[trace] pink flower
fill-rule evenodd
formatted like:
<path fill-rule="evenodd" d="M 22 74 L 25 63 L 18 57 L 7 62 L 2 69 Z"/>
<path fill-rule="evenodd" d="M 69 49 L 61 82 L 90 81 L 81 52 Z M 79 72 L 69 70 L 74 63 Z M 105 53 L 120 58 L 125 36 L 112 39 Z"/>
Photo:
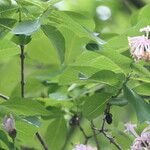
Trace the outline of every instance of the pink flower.
<path fill-rule="evenodd" d="M 76 145 L 76 147 L 72 150 L 97 150 L 97 148 L 93 148 L 90 146 L 85 145 L 81 144 L 80 145 Z"/>
<path fill-rule="evenodd" d="M 140 32 L 144 32 L 147 34 L 145 35 L 132 37 L 128 37 L 128 41 L 130 48 L 130 52 L 132 56 L 136 61 L 139 60 L 143 60 L 150 61 L 150 41 L 149 36 L 150 30 L 150 26 L 146 26 L 148 27 L 141 28 L 140 31 Z"/>
<path fill-rule="evenodd" d="M 131 54 L 135 60 L 142 60 L 140 59 L 146 60 L 150 60 L 150 41 L 147 37 L 143 35 L 143 36 L 132 37 L 128 37 L 129 47 L 130 45 L 130 50 Z"/>
<path fill-rule="evenodd" d="M 15 129 L 15 122 L 12 115 L 9 116 L 11 117 L 6 116 L 4 117 L 3 124 L 3 128 L 8 132 L 13 131 L 11 130 Z"/>
<path fill-rule="evenodd" d="M 3 122 L 3 124 L 2 124 L 5 131 L 8 132 L 9 136 L 13 138 L 15 138 L 17 133 L 16 132 L 15 125 L 15 121 L 12 115 L 8 115 L 10 116 L 5 116 Z"/>
<path fill-rule="evenodd" d="M 131 145 L 131 150 L 150 150 L 150 124 L 143 130 L 140 136 L 138 135 L 134 129 L 136 126 L 137 125 L 133 124 L 127 123 L 126 125 L 125 123 L 126 130 L 124 130 L 130 133 L 136 137 L 134 141 L 132 147 Z"/>
<path fill-rule="evenodd" d="M 136 137 L 138 137 L 138 135 L 135 130 L 136 127 L 137 129 L 137 125 L 136 124 L 126 123 L 125 126 L 125 131 L 123 132 L 127 132 L 130 133 Z"/>

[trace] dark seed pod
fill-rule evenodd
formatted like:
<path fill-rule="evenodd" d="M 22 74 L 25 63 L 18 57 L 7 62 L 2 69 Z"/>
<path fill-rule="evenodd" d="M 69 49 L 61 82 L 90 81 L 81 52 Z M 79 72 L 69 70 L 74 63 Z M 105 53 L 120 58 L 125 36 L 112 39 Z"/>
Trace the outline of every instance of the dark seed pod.
<path fill-rule="evenodd" d="M 80 122 L 79 116 L 75 115 L 70 119 L 69 123 L 71 127 L 72 126 L 76 126 L 79 125 L 79 120 Z"/>
<path fill-rule="evenodd" d="M 112 114 L 110 113 L 106 113 L 105 119 L 108 124 L 111 124 L 112 122 Z"/>
<path fill-rule="evenodd" d="M 17 134 L 17 133 L 16 129 L 12 129 L 14 130 L 8 132 L 9 136 L 13 139 L 15 139 Z"/>

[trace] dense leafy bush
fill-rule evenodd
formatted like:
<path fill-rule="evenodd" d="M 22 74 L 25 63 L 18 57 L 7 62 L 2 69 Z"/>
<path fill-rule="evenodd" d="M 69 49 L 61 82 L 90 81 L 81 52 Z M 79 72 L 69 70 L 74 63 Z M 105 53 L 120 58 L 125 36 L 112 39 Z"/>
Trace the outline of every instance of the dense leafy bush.
<path fill-rule="evenodd" d="M 86 147 L 82 145 L 75 146 L 79 144 L 91 145 L 99 150 L 112 149 L 129 149 L 133 142 L 134 137 L 124 133 L 124 124 L 128 122 L 138 123 L 138 132 L 141 137 L 150 135 L 146 122 L 150 121 L 150 106 L 149 102 L 150 92 L 150 47 L 143 49 L 144 56 L 134 55 L 134 49 L 131 57 L 130 50 L 132 47 L 132 39 L 128 45 L 128 37 L 144 35 L 139 30 L 144 27 L 150 25 L 150 4 L 146 4 L 143 8 L 144 3 L 137 3 L 133 1 L 128 1 L 124 2 L 112 0 L 104 1 L 85 0 L 75 1 L 67 0 L 62 3 L 61 0 L 53 0 L 49 1 L 43 0 L 1 0 L 0 3 L 0 119 L 2 125 L 0 129 L 0 149 L 28 149 L 71 150 L 76 147 L 76 150 Z M 148 147 L 150 141 L 144 139 L 144 143 L 140 143 L 140 147 Z M 131 124 L 126 124 L 127 131 L 136 126 L 128 126 Z M 105 10 L 108 13 L 102 13 L 99 9 Z M 131 11 L 134 11 L 133 15 L 129 18 Z M 97 15 L 95 15 L 95 8 L 97 8 Z M 142 7 L 141 9 L 134 8 L 134 3 L 137 8 Z M 89 150 L 92 149 L 89 145 Z"/>

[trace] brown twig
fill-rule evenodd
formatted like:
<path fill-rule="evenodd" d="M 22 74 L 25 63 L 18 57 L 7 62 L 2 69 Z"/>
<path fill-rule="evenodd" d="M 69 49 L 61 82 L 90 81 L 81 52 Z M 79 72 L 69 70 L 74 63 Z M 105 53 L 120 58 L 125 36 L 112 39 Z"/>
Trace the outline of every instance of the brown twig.
<path fill-rule="evenodd" d="M 20 45 L 20 49 L 21 51 L 20 55 L 21 63 L 21 97 L 24 98 L 25 92 L 25 85 L 24 70 L 24 61 L 25 57 L 24 50 L 25 46 L 24 45 Z M 43 139 L 39 133 L 37 132 L 36 131 L 36 136 L 39 141 L 43 147 L 45 149 L 43 150 L 48 150 L 48 149 Z M 23 21 L 22 20 L 21 11 L 20 7 L 18 11 L 19 11 L 19 22 Z"/>
<path fill-rule="evenodd" d="M 36 132 L 36 136 L 40 142 L 44 149 L 44 150 L 48 150 L 48 148 L 45 143 L 42 137 L 41 136 L 38 132 Z"/>
<path fill-rule="evenodd" d="M 106 118 L 105 120 L 106 113 L 110 111 L 110 105 L 108 104 L 107 103 L 106 108 L 104 112 L 103 120 L 101 128 L 99 131 L 101 133 L 107 138 L 110 142 L 111 143 L 116 146 L 117 149 L 118 147 L 118 150 L 122 150 L 121 146 L 115 141 L 114 137 L 112 137 L 112 136 L 107 134 L 107 129 L 105 129 Z M 118 96 L 118 93 L 117 94 Z"/>
<path fill-rule="evenodd" d="M 78 125 L 80 130 L 84 136 L 85 140 L 84 144 L 87 144 L 88 140 L 93 136 L 87 136 L 87 135 L 84 130 L 81 126 L 80 124 Z"/>
<path fill-rule="evenodd" d="M 97 150 L 100 150 L 100 146 L 98 141 L 96 131 L 94 130 L 95 126 L 93 122 L 93 119 L 91 122 L 91 126 L 93 133 L 93 134 L 97 148 Z"/>
<path fill-rule="evenodd" d="M 116 146 L 116 147 L 118 150 L 122 150 L 121 146 L 115 141 L 114 137 L 110 136 L 105 132 L 103 131 L 102 133 L 110 142 L 111 143 Z"/>
<path fill-rule="evenodd" d="M 25 57 L 24 52 L 24 45 L 20 45 L 21 55 L 20 53 L 21 65 L 21 95 L 23 99 L 24 97 L 25 89 L 25 85 L 24 72 L 24 61 Z"/>

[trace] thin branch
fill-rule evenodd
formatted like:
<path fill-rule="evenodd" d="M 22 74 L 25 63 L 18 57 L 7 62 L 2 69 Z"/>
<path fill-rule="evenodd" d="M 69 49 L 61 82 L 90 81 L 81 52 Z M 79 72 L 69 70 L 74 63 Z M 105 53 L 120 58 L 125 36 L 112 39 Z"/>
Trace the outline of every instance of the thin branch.
<path fill-rule="evenodd" d="M 114 137 L 113 137 L 109 135 L 105 132 L 103 131 L 102 133 L 110 142 L 111 143 L 116 146 L 117 149 L 118 147 L 118 150 L 123 150 L 119 144 L 115 141 Z"/>
<path fill-rule="evenodd" d="M 86 139 L 88 137 L 85 132 L 81 126 L 80 124 L 79 127 L 80 130 L 83 134 Z"/>
<path fill-rule="evenodd" d="M 87 135 L 84 130 L 81 126 L 80 124 L 78 125 L 81 132 L 83 133 L 85 140 L 84 144 L 88 144 L 87 143 L 89 139 L 90 137 L 91 139 L 91 136 L 87 136 Z"/>
<path fill-rule="evenodd" d="M 101 128 L 99 131 L 101 133 L 107 138 L 110 142 L 111 143 L 115 146 L 117 146 L 115 147 L 119 149 L 117 150 L 122 150 L 121 146 L 115 141 L 114 137 L 112 137 L 112 136 L 107 134 L 107 130 L 105 128 L 106 118 L 105 120 L 106 112 L 107 114 L 110 110 L 110 105 L 108 104 L 107 103 L 106 108 L 104 112 L 103 120 Z M 120 95 L 118 93 L 115 95 Z"/>
<path fill-rule="evenodd" d="M 38 132 L 37 131 L 36 136 L 37 138 L 40 142 L 44 149 L 44 150 L 48 150 L 48 148 L 44 141 Z"/>
<path fill-rule="evenodd" d="M 21 65 L 21 95 L 23 99 L 24 97 L 25 89 L 25 85 L 24 72 L 24 61 L 25 57 L 24 52 L 24 45 L 20 45 L 21 55 L 20 53 Z"/>
<path fill-rule="evenodd" d="M 5 99 L 3 100 L 8 100 L 9 98 L 9 97 L 0 93 L 0 98 Z"/>
<path fill-rule="evenodd" d="M 25 46 L 24 45 L 20 45 L 20 49 L 21 51 L 20 55 L 21 65 L 21 97 L 24 98 L 25 92 L 25 82 L 24 73 L 25 75 L 24 70 L 24 61 L 25 57 L 24 50 Z M 39 133 L 37 132 L 36 131 L 36 136 L 39 141 L 43 147 L 45 149 L 43 150 L 48 150 L 48 148 L 45 143 L 43 139 Z M 19 22 L 23 21 L 22 20 L 21 11 L 20 7 L 18 11 L 19 15 Z"/>
<path fill-rule="evenodd" d="M 97 148 L 97 150 L 100 150 L 100 146 L 98 141 L 96 131 L 94 130 L 95 126 L 92 120 L 91 122 L 91 126 L 93 133 L 93 134 Z"/>

